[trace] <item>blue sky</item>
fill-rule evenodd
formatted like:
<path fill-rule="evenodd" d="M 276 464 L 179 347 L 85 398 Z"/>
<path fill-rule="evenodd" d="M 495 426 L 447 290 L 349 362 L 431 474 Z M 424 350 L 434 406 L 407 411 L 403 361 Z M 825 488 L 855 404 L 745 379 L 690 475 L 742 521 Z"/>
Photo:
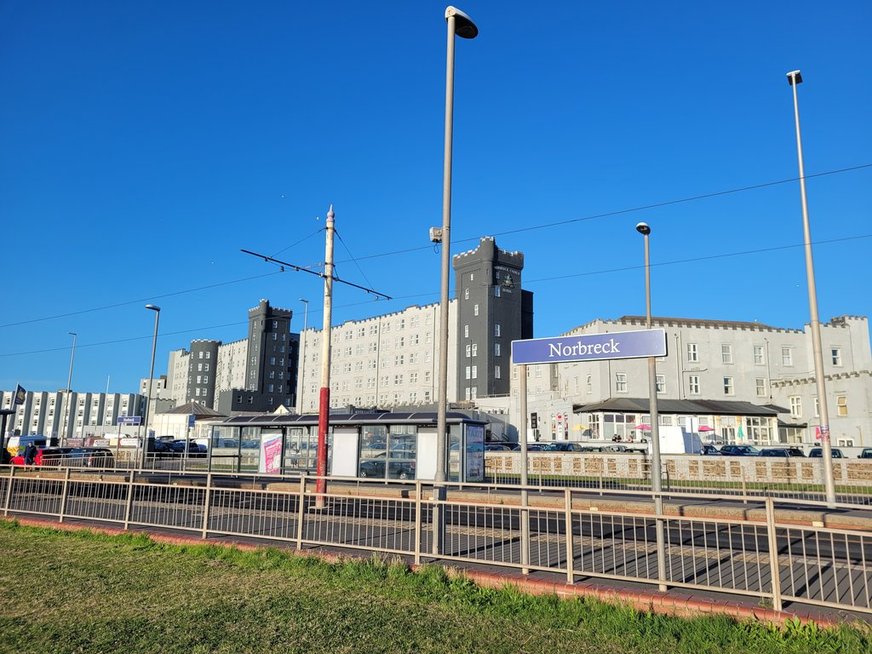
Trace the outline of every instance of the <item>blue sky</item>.
<path fill-rule="evenodd" d="M 154 315 L 143 308 L 148 301 L 162 306 L 156 373 L 165 373 L 167 353 L 201 337 L 233 341 L 245 335 L 246 311 L 262 298 L 295 311 L 293 330 L 302 328 L 302 296 L 310 300 L 309 324 L 320 324 L 321 284 L 315 276 L 284 272 L 239 252 L 244 247 L 306 266 L 323 260 L 323 219 L 330 203 L 335 204 L 337 275 L 397 298 L 380 302 L 352 288 L 336 287 L 334 323 L 438 301 L 440 255 L 428 241 L 428 227 L 441 224 L 445 54 L 444 2 L 143 2 L 6 0 L 0 9 L 0 212 L 4 246 L 0 266 L 0 388 L 60 389 L 66 385 L 72 332 L 79 333 L 73 387 L 83 391 L 131 392 L 148 371 Z M 797 328 L 809 320 L 797 181 L 699 199 L 693 198 L 797 177 L 792 98 L 784 73 L 801 68 L 805 82 L 799 89 L 807 176 L 860 167 L 810 178 L 808 190 L 821 318 L 872 314 L 868 258 L 871 243 L 872 131 L 869 123 L 872 3 L 858 2 L 612 3 L 544 2 L 478 1 L 460 5 L 480 26 L 478 39 L 457 41 L 452 252 L 473 248 L 481 235 L 495 235 L 499 247 L 525 252 L 524 286 L 535 293 L 535 336 L 552 336 L 594 319 L 644 313 L 643 243 L 633 227 L 641 219 L 651 224 L 653 312 L 659 316 L 755 321 Z"/>

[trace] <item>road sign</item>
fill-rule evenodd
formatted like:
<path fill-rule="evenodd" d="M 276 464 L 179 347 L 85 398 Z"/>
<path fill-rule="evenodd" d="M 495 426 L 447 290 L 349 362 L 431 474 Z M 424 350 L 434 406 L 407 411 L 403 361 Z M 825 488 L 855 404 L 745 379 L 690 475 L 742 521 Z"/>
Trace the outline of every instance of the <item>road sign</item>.
<path fill-rule="evenodd" d="M 122 415 L 117 417 L 117 425 L 132 425 L 137 426 L 141 424 L 142 416 L 130 416 Z"/>
<path fill-rule="evenodd" d="M 196 418 L 195 415 L 192 414 L 188 416 L 188 428 L 190 429 L 194 427 Z"/>
<path fill-rule="evenodd" d="M 539 364 L 578 361 L 588 361 L 666 356 L 667 352 L 665 329 L 651 329 L 595 334 L 520 340 L 512 341 L 512 364 Z"/>

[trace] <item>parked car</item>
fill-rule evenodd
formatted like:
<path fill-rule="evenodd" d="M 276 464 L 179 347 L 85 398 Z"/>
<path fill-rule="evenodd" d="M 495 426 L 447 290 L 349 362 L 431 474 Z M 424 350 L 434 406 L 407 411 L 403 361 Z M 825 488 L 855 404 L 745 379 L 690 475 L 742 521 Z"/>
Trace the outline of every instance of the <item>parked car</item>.
<path fill-rule="evenodd" d="M 206 456 L 207 449 L 206 446 L 198 444 L 193 441 L 187 441 L 187 452 L 189 457 L 202 457 Z M 186 441 L 182 440 L 177 440 L 167 443 L 171 451 L 177 454 L 184 454 L 186 450 Z"/>
<path fill-rule="evenodd" d="M 486 443 L 484 447 L 485 451 L 512 451 L 508 444 L 492 442 L 493 443 Z"/>
<path fill-rule="evenodd" d="M 778 457 L 805 457 L 804 453 L 798 448 L 791 448 L 785 447 L 783 448 L 767 448 L 762 450 L 761 456 Z"/>
<path fill-rule="evenodd" d="M 376 478 L 385 478 L 385 469 L 386 461 L 384 452 L 371 459 L 361 461 L 359 468 L 359 476 L 365 478 L 371 477 Z M 388 461 L 388 478 L 395 479 L 415 479 L 415 461 L 395 460 Z"/>
<path fill-rule="evenodd" d="M 823 458 L 823 449 L 820 447 L 815 447 L 810 450 L 809 455 L 810 458 Z M 845 458 L 842 451 L 838 448 L 831 448 L 831 458 Z"/>
<path fill-rule="evenodd" d="M 542 446 L 542 451 L 549 452 L 581 452 L 581 443 L 565 441 L 557 441 L 546 443 Z"/>
<path fill-rule="evenodd" d="M 872 448 L 864 448 L 860 453 L 857 458 L 868 459 L 872 459 Z"/>
<path fill-rule="evenodd" d="M 535 443 L 527 443 L 527 452 L 536 452 L 543 451 L 544 447 L 544 443 Z"/>
<path fill-rule="evenodd" d="M 760 450 L 754 446 L 748 445 L 731 445 L 723 445 L 720 450 L 721 455 L 730 456 L 760 456 Z"/>
<path fill-rule="evenodd" d="M 701 455 L 720 455 L 721 453 L 714 445 L 708 444 L 704 444 L 701 449 Z"/>

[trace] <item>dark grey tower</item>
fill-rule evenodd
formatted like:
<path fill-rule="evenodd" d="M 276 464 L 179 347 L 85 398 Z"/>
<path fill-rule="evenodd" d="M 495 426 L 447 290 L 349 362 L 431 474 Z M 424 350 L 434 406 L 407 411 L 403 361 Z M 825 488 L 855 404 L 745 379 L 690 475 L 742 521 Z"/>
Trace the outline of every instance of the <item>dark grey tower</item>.
<path fill-rule="evenodd" d="M 248 360 L 246 364 L 245 388 L 252 391 L 260 391 L 263 396 L 263 409 L 268 410 L 273 409 L 282 404 L 289 407 L 293 405 L 293 349 L 290 334 L 291 310 L 271 307 L 268 300 L 262 299 L 258 306 L 249 310 L 248 349 Z"/>
<path fill-rule="evenodd" d="M 215 340 L 199 339 L 191 342 L 191 350 L 188 360 L 188 400 L 198 402 L 210 408 L 214 407 L 218 350 L 221 341 Z"/>
<path fill-rule="evenodd" d="M 511 340 L 533 338 L 533 293 L 521 289 L 521 274 L 524 263 L 523 253 L 500 250 L 492 237 L 483 237 L 476 249 L 455 256 L 453 260 L 457 302 L 457 348 L 458 400 L 471 399 L 481 396 L 506 395 L 510 393 L 511 371 Z"/>

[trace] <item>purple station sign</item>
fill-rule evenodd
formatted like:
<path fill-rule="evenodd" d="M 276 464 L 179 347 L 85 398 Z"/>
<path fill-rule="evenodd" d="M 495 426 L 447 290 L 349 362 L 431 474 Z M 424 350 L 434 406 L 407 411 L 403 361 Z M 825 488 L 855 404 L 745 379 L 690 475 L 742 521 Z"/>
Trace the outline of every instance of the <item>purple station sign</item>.
<path fill-rule="evenodd" d="M 652 329 L 595 334 L 520 340 L 512 341 L 512 364 L 538 364 L 579 361 L 587 361 L 667 356 L 667 346 L 665 329 Z"/>

